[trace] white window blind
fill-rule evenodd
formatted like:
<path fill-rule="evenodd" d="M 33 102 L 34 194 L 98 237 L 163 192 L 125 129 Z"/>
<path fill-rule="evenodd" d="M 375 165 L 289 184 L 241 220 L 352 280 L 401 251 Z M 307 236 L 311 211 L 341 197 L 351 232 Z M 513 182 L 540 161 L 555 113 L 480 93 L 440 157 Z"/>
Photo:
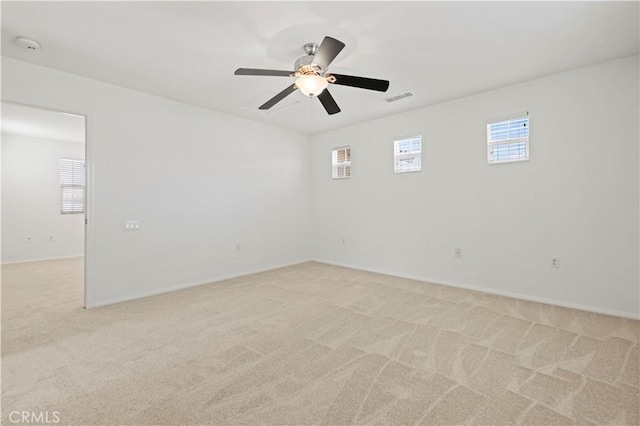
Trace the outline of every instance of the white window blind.
<path fill-rule="evenodd" d="M 333 179 L 351 178 L 351 151 L 349 146 L 345 147 L 337 148 L 333 149 L 332 154 L 332 175 Z"/>
<path fill-rule="evenodd" d="M 421 171 L 421 135 L 411 137 L 394 141 L 394 172 L 397 173 Z"/>
<path fill-rule="evenodd" d="M 529 160 L 529 116 L 527 112 L 510 119 L 491 122 L 487 123 L 488 163 L 492 164 L 519 161 L 525 161 Z"/>
<path fill-rule="evenodd" d="M 85 209 L 85 160 L 80 160 L 64 158 L 60 160 L 60 180 L 61 210 L 61 214 L 84 213 Z"/>

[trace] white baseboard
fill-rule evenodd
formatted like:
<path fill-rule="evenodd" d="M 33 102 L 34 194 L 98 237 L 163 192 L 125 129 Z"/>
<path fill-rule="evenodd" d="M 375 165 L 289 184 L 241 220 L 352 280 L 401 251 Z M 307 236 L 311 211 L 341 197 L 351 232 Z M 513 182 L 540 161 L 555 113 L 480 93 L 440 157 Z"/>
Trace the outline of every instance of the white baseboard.
<path fill-rule="evenodd" d="M 307 259 L 256 270 L 244 271 L 240 273 L 194 282 L 177 285 L 135 294 L 98 301 L 86 308 L 99 307 L 117 303 L 129 301 L 179 290 L 222 281 L 291 266 L 312 261 L 337 266 L 392 276 L 437 284 L 480 292 L 529 301 L 591 312 L 636 320 L 640 320 L 640 314 L 580 304 L 530 295 L 521 293 L 498 290 L 480 286 L 438 279 L 434 279 L 387 271 L 375 268 L 364 268 L 323 259 Z M 83 257 L 79 256 L 68 256 L 27 260 L 5 262 L 1 265 L 6 265 L 76 258 Z"/>
<path fill-rule="evenodd" d="M 512 298 L 551 305 L 591 312 L 635 320 L 640 320 L 640 314 L 636 313 L 614 310 L 610 309 L 579 304 L 525 294 L 500 290 L 492 289 L 475 285 L 460 283 L 444 280 L 426 278 L 369 268 L 357 267 L 347 264 L 320 259 L 314 259 L 315 262 L 375 273 L 426 282 L 485 293 Z"/>
<path fill-rule="evenodd" d="M 56 257 L 45 258 L 33 259 L 24 260 L 12 261 L 2 262 L 1 265 L 21 264 L 22 263 L 40 262 L 45 261 L 59 260 L 75 258 L 81 258 L 85 255 L 81 254 L 79 255 L 64 256 Z"/>
<path fill-rule="evenodd" d="M 167 287 L 160 289 L 137 293 L 136 294 L 102 300 L 94 302 L 93 306 L 87 306 L 88 309 L 96 307 L 100 307 L 123 302 L 130 301 L 147 297 L 171 292 L 173 291 L 180 290 L 223 281 L 264 272 L 296 265 L 312 261 L 311 259 L 307 259 L 261 269 L 257 270 L 245 271 L 235 274 L 194 282 Z"/>

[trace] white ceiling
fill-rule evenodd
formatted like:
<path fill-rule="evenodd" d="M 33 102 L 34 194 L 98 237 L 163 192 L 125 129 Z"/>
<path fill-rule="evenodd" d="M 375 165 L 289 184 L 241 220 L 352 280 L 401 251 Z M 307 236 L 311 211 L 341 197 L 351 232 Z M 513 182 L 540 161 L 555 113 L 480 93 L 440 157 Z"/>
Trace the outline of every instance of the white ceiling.
<path fill-rule="evenodd" d="M 637 53 L 639 49 L 639 2 L 2 2 L 2 55 L 290 129 L 312 134 L 540 77 Z M 296 59 L 304 54 L 301 46 L 308 42 L 320 43 L 325 34 L 346 42 L 346 47 L 330 67 L 332 72 L 391 80 L 389 91 L 384 93 L 333 85 L 330 89 L 343 112 L 328 117 L 318 101 L 296 92 L 283 105 L 265 114 L 256 107 L 293 82 L 289 77 L 252 77 L 232 75 L 237 67 L 291 70 Z M 42 42 L 42 50 L 35 52 L 20 49 L 12 40 L 20 34 Z M 390 104 L 382 99 L 408 91 L 416 96 Z"/>
<path fill-rule="evenodd" d="M 29 107 L 6 102 L 2 102 L 1 121 L 1 125 L 2 133 L 15 134 L 23 136 L 82 143 L 85 141 L 85 117 L 37 108 Z"/>

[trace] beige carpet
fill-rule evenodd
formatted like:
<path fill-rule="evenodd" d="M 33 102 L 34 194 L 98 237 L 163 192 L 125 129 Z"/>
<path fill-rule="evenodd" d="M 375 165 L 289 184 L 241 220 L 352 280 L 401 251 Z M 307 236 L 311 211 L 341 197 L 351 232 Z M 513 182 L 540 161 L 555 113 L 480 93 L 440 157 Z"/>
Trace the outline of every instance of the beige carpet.
<path fill-rule="evenodd" d="M 5 425 L 12 410 L 59 412 L 60 424 L 456 424 L 493 425 L 640 424 L 638 322 L 315 263 L 305 264 L 89 311 L 82 310 L 81 261 L 77 259 L 5 266 L 2 271 L 2 420 Z"/>

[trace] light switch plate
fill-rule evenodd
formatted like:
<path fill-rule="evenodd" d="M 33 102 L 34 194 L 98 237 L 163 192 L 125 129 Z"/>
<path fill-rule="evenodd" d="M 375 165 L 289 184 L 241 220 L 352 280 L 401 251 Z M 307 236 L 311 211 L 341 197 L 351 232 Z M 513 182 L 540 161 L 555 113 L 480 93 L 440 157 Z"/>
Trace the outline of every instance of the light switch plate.
<path fill-rule="evenodd" d="M 140 228 L 140 221 L 134 220 L 125 220 L 124 223 L 123 227 L 124 231 L 138 231 Z"/>

